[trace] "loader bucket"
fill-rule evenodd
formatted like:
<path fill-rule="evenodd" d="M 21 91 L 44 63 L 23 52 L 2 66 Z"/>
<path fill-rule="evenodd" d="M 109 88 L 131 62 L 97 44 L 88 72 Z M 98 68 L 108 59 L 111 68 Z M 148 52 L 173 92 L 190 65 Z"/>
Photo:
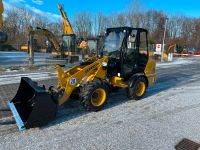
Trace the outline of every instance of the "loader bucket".
<path fill-rule="evenodd" d="M 56 116 L 57 108 L 57 104 L 55 100 L 53 98 L 50 93 L 45 90 L 45 87 L 41 87 L 37 85 L 37 83 L 26 77 L 22 77 L 20 85 L 17 94 L 8 104 L 16 121 L 17 125 L 21 131 L 22 130 L 36 127 L 40 127 L 45 125 L 50 121 Z"/>

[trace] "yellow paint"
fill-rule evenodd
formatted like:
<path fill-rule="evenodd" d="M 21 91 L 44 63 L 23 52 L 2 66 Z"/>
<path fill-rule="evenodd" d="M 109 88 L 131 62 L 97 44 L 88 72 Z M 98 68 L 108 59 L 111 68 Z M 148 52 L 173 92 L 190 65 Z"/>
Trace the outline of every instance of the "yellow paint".
<path fill-rule="evenodd" d="M 83 49 L 84 49 L 88 47 L 88 43 L 86 41 L 82 41 L 78 47 L 76 48 Z"/>
<path fill-rule="evenodd" d="M 61 4 L 58 4 L 58 7 L 60 11 L 63 21 L 63 34 L 66 35 L 73 35 L 75 34 L 72 27 L 70 22 L 67 16 L 67 14 L 64 10 Z M 86 41 L 82 41 L 79 45 L 80 46 L 77 46 L 78 49 L 82 49 L 83 50 L 87 48 L 88 47 L 88 43 Z M 67 53 L 66 56 L 68 55 Z"/>
<path fill-rule="evenodd" d="M 104 103 L 106 99 L 106 91 L 104 89 L 100 88 L 99 88 L 97 89 L 93 92 L 93 93 L 91 97 L 91 101 L 92 105 L 98 107 L 104 104 Z"/>
<path fill-rule="evenodd" d="M 63 34 L 68 34 L 66 35 L 74 34 L 74 32 L 71 25 L 66 13 L 63 8 L 59 3 L 58 6 L 58 7 L 60 11 L 63 21 Z"/>
<path fill-rule="evenodd" d="M 168 50 L 167 50 L 167 53 L 172 52 L 174 53 L 176 49 L 176 44 L 174 44 L 169 46 Z M 173 49 L 172 48 L 173 48 Z M 172 49 L 172 50 L 171 49 Z M 173 50 L 173 51 L 172 51 Z"/>
<path fill-rule="evenodd" d="M 149 52 L 149 57 L 153 57 L 154 56 L 154 52 Z"/>
<path fill-rule="evenodd" d="M 145 90 L 146 87 L 144 82 L 139 82 L 136 88 L 136 95 L 138 96 L 142 96 L 144 94 Z"/>
<path fill-rule="evenodd" d="M 53 55 L 60 55 L 60 47 L 59 43 L 56 38 L 52 32 L 46 29 L 42 28 L 36 28 L 34 31 L 32 26 L 28 26 L 27 28 L 28 32 L 29 35 L 33 35 L 33 36 L 35 35 L 46 36 L 53 45 L 56 50 L 56 52 L 52 52 Z M 25 50 L 26 48 L 24 48 L 26 47 L 22 48 L 22 50 Z M 27 51 L 28 50 L 28 46 L 27 45 Z"/>
<path fill-rule="evenodd" d="M 20 46 L 20 50 L 23 51 L 27 52 L 28 50 L 28 46 L 29 45 L 25 44 Z"/>
<path fill-rule="evenodd" d="M 118 87 L 125 88 L 129 86 L 127 84 L 123 82 L 123 78 L 117 77 L 112 77 L 111 80 L 111 84 L 116 87 Z"/>
<path fill-rule="evenodd" d="M 163 53 L 163 58 L 167 60 L 168 58 L 168 54 L 167 53 Z"/>
<path fill-rule="evenodd" d="M 56 69 L 57 67 L 58 84 L 58 88 L 61 90 L 62 89 L 64 90 L 64 94 L 60 97 L 58 101 L 60 105 L 66 102 L 69 98 L 71 94 L 74 90 L 77 87 L 82 83 L 84 82 L 93 80 L 95 77 L 98 78 L 105 79 L 106 77 L 106 70 L 103 70 L 102 65 L 103 62 L 107 62 L 108 61 L 107 57 L 104 57 L 92 63 L 93 64 L 87 65 L 79 65 L 72 68 L 66 71 L 64 71 L 61 67 L 57 66 Z M 75 79 L 77 81 L 73 84 L 70 82 Z"/>
<path fill-rule="evenodd" d="M 103 80 L 108 80 L 112 86 L 116 87 L 127 88 L 128 86 L 125 82 L 124 84 L 123 78 L 117 77 L 107 78 L 106 74 L 108 70 L 104 70 L 102 66 L 103 62 L 108 62 L 108 58 L 106 56 L 100 59 L 94 57 L 89 60 L 94 62 L 89 65 L 81 65 L 81 64 L 70 69 L 66 71 L 64 71 L 61 67 L 57 66 L 58 86 L 58 90 L 62 90 L 64 91 L 63 95 L 60 96 L 58 100 L 59 105 L 60 105 L 66 102 L 69 98 L 73 91 L 82 84 L 86 83 L 90 81 L 96 80 L 99 78 Z M 145 69 L 145 75 L 147 76 L 149 85 L 151 85 L 155 82 L 156 78 L 155 70 L 155 66 L 156 64 L 154 59 L 149 58 L 147 65 Z M 141 95 L 144 91 L 145 85 L 141 84 L 140 83 L 139 86 L 138 95 Z M 101 103 L 100 101 L 99 104 Z"/>
<path fill-rule="evenodd" d="M 152 85 L 156 80 L 156 61 L 150 57 L 149 58 L 149 59 L 147 63 L 146 67 L 144 71 L 146 76 L 147 76 L 149 85 Z"/>

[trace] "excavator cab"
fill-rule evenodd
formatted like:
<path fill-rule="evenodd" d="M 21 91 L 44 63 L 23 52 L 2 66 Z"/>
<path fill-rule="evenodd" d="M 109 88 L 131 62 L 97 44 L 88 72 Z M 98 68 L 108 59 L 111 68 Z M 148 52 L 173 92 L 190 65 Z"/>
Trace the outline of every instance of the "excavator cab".
<path fill-rule="evenodd" d="M 76 38 L 75 34 L 70 34 L 72 35 L 63 35 L 62 39 L 62 43 L 63 49 L 65 49 L 66 52 L 68 49 L 72 52 L 75 52 L 76 42 Z"/>
<path fill-rule="evenodd" d="M 75 34 L 72 34 L 68 35 L 63 35 L 62 38 L 62 44 L 61 53 L 62 53 L 67 56 L 68 55 L 72 55 L 72 53 L 75 53 L 76 45 L 76 38 Z"/>
<path fill-rule="evenodd" d="M 98 56 L 103 49 L 104 40 L 105 36 L 101 35 L 98 35 L 100 36 L 89 38 L 87 38 L 86 42 L 88 43 L 88 47 L 89 51 L 88 53 L 91 57 L 96 56 Z"/>
<path fill-rule="evenodd" d="M 79 61 L 80 59 L 77 51 L 76 36 L 75 34 L 64 34 L 62 38 L 62 42 L 60 52 L 61 50 L 61 57 L 63 58 L 67 58 L 67 59 L 69 63 L 73 63 Z"/>

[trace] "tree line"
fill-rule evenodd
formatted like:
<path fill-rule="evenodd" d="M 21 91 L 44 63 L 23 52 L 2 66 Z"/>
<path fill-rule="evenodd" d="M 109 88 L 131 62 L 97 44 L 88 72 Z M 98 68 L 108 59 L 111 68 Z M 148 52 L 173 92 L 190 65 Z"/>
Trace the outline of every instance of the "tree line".
<path fill-rule="evenodd" d="M 101 12 L 95 13 L 95 14 L 87 11 L 79 12 L 73 16 L 71 23 L 76 34 L 79 37 L 85 38 L 102 34 L 104 34 L 106 28 L 113 27 L 127 26 L 134 27 L 146 28 L 149 32 L 149 38 L 150 44 L 162 43 L 164 29 L 166 18 L 168 18 L 166 36 L 166 43 L 169 45 L 176 44 L 184 46 L 198 50 L 200 50 L 200 18 L 193 18 L 178 14 L 174 15 L 169 14 L 165 12 L 156 10 L 151 10 L 145 11 L 139 7 L 139 5 L 136 0 L 136 3 L 130 5 L 127 9 L 120 12 L 114 12 L 107 15 Z M 59 18 L 57 22 L 50 20 L 51 16 L 44 16 L 36 14 L 24 7 L 14 7 L 5 12 L 4 25 L 2 30 L 7 33 L 9 38 L 8 43 L 12 45 L 17 46 L 26 43 L 27 39 L 27 26 L 32 25 L 30 26 L 37 27 L 46 28 L 53 32 L 59 40 L 62 34 L 62 20 Z M 41 44 L 45 43 L 45 39 L 42 37 L 38 37 Z"/>

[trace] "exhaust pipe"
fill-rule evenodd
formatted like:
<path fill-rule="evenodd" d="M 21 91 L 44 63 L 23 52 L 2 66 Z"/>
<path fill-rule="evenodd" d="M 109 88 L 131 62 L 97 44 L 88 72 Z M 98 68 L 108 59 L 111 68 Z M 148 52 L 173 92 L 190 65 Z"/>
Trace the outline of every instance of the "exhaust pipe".
<path fill-rule="evenodd" d="M 31 128 L 40 127 L 44 126 L 44 125 L 48 124 L 48 122 L 54 119 L 56 115 L 57 111 L 57 106 L 58 106 L 57 102 L 50 92 L 46 91 L 45 87 L 41 87 L 36 84 L 38 83 L 31 80 L 31 79 L 26 77 L 22 77 L 20 85 L 17 93 L 15 97 L 8 103 L 9 107 L 11 110 L 16 122 L 19 129 L 19 130 L 23 130 Z"/>

